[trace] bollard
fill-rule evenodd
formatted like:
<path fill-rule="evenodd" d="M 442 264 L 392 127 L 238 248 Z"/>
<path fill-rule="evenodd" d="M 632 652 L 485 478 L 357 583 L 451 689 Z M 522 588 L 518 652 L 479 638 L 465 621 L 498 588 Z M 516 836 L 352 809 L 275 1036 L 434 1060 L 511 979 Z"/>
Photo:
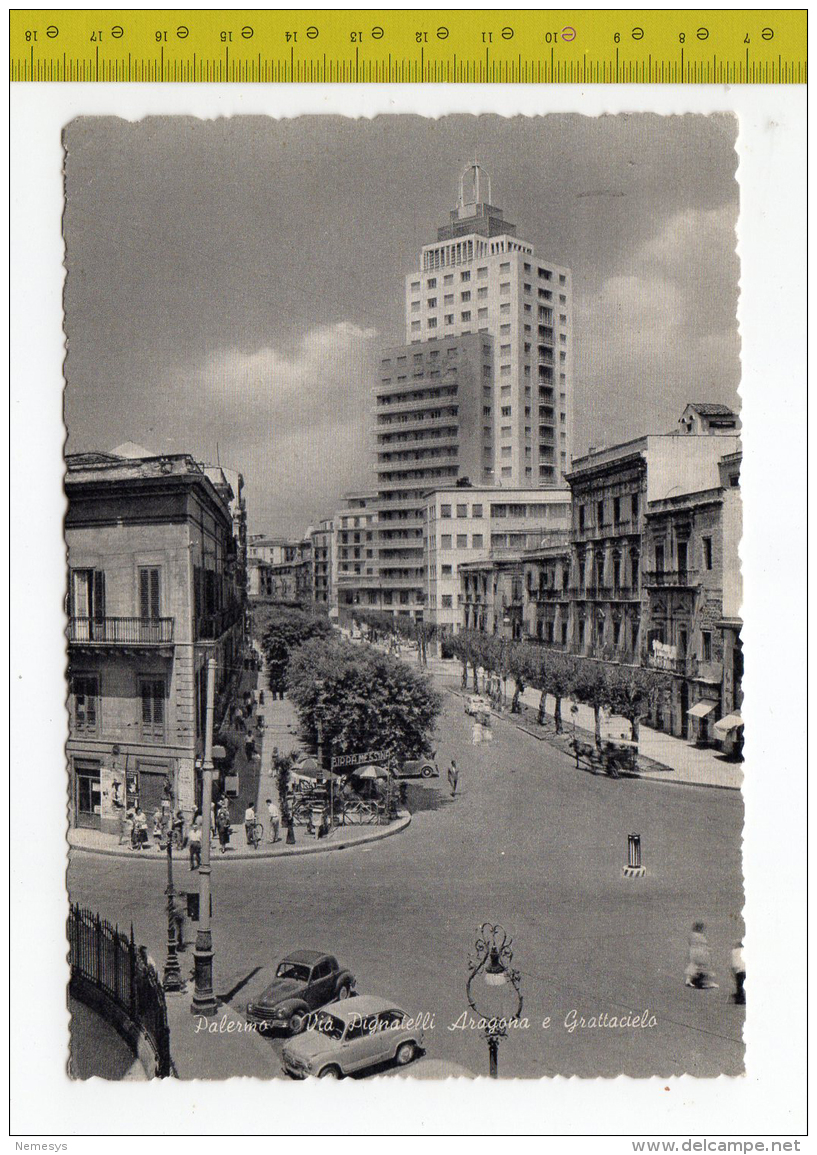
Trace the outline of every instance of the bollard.
<path fill-rule="evenodd" d="M 627 865 L 622 868 L 622 872 L 625 877 L 643 877 L 646 873 L 646 868 L 642 865 L 641 846 L 641 838 L 639 834 L 630 834 L 628 837 L 628 858 Z"/>

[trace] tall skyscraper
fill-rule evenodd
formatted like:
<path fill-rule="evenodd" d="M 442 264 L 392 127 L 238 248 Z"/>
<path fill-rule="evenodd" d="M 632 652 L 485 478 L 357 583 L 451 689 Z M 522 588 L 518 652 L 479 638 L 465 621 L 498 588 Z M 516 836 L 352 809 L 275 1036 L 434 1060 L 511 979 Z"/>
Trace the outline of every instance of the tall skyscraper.
<path fill-rule="evenodd" d="M 374 605 L 400 613 L 422 614 L 428 598 L 427 561 L 429 546 L 425 494 L 469 482 L 472 486 L 524 490 L 561 487 L 570 462 L 570 437 L 572 421 L 570 275 L 566 269 L 536 260 L 532 245 L 517 238 L 515 226 L 504 220 L 502 211 L 491 204 L 490 180 L 476 162 L 461 176 L 458 203 L 434 242 L 422 247 L 418 270 L 406 276 L 406 345 L 384 352 L 375 389 L 374 444 L 377 502 L 376 579 L 354 594 L 357 604 Z"/>
<path fill-rule="evenodd" d="M 476 333 L 489 334 L 494 340 L 493 381 L 483 383 L 484 402 L 491 407 L 492 431 L 490 458 L 486 439 L 481 475 L 471 481 L 525 487 L 564 485 L 563 477 L 570 467 L 572 431 L 572 295 L 570 270 L 535 257 L 533 245 L 518 238 L 516 226 L 504 220 L 503 211 L 491 204 L 491 180 L 476 162 L 461 175 L 458 201 L 448 224 L 438 229 L 436 241 L 422 247 L 418 270 L 406 276 L 406 341 L 412 343 L 440 340 Z"/>

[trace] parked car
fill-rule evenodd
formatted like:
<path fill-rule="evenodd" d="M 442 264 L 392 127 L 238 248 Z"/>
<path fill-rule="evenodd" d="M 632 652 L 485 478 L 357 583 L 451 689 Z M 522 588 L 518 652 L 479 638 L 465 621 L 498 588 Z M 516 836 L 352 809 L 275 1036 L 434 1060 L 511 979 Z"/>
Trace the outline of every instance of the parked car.
<path fill-rule="evenodd" d="M 492 705 L 489 699 L 481 695 L 471 695 L 466 699 L 465 708 L 465 714 L 475 716 L 481 714 L 490 713 L 492 709 Z"/>
<path fill-rule="evenodd" d="M 396 779 L 413 778 L 421 778 L 428 779 L 434 777 L 439 777 L 440 772 L 435 762 L 431 759 L 417 759 L 415 760 L 406 760 L 393 766 L 393 774 Z"/>
<path fill-rule="evenodd" d="M 256 1002 L 248 1004 L 246 1012 L 248 1019 L 258 1025 L 261 1030 L 274 1029 L 288 1030 L 290 1034 L 297 1035 L 304 1029 L 311 1013 L 329 1003 L 346 1000 L 354 994 L 355 977 L 348 969 L 341 967 L 334 956 L 313 950 L 300 950 L 289 953 L 278 965 L 274 980 L 264 991 Z"/>
<path fill-rule="evenodd" d="M 355 996 L 337 1007 L 319 1012 L 310 1028 L 298 1038 L 284 1045 L 282 1056 L 285 1071 L 297 1079 L 311 1076 L 336 1078 L 390 1061 L 403 1067 L 414 1059 L 423 1046 L 423 1030 L 419 1024 L 391 1002 L 372 996 Z"/>

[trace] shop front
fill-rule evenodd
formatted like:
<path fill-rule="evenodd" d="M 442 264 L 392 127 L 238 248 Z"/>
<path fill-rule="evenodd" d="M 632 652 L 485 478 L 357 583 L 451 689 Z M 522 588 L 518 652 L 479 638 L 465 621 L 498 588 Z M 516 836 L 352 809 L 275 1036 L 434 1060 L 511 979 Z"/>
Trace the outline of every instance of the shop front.
<path fill-rule="evenodd" d="M 711 726 L 713 715 L 718 709 L 720 700 L 701 699 L 689 708 L 687 715 L 689 726 L 688 739 L 702 746 L 710 745 L 712 741 Z"/>

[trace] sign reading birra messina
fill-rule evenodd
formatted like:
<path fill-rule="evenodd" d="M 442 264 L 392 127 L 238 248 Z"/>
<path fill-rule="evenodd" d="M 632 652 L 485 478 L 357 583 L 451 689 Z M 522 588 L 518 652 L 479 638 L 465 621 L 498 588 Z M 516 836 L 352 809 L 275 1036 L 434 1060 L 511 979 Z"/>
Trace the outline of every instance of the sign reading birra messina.
<path fill-rule="evenodd" d="M 371 751 L 363 753 L 333 756 L 331 765 L 333 769 L 339 769 L 351 767 L 369 763 L 379 763 L 387 761 L 388 757 L 387 753 L 383 751 Z"/>

